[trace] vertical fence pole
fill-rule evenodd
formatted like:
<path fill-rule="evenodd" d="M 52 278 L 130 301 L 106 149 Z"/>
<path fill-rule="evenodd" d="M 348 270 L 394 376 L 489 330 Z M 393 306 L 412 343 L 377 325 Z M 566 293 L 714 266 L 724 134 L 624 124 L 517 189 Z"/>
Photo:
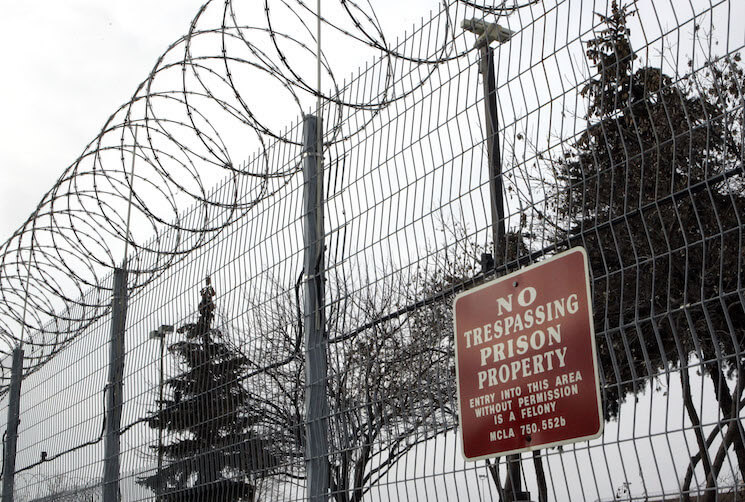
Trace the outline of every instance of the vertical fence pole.
<path fill-rule="evenodd" d="M 122 268 L 115 268 L 114 273 L 114 281 L 110 330 L 108 378 L 106 389 L 106 420 L 105 425 L 104 450 L 103 500 L 107 501 L 116 502 L 120 500 L 119 484 L 120 468 L 120 433 L 122 409 L 124 365 L 125 348 L 124 339 L 127 305 L 127 270 Z"/>
<path fill-rule="evenodd" d="M 496 83 L 493 51 L 487 43 L 481 50 L 481 68 L 485 110 L 485 122 L 488 162 L 492 225 L 492 233 L 495 268 L 505 263 L 507 243 L 506 239 L 501 158 L 498 131 L 498 117 Z M 521 501 L 530 499 L 530 493 L 522 491 L 520 455 L 515 454 L 507 456 L 507 465 L 508 473 L 506 487 L 507 493 L 512 495 L 512 500 L 508 495 L 507 500 Z"/>
<path fill-rule="evenodd" d="M 20 408 L 20 393 L 23 368 L 23 349 L 19 348 L 15 348 L 12 353 L 12 360 L 11 379 L 9 393 L 9 400 L 7 420 L 7 434 L 4 452 L 3 475 L 3 483 L 2 502 L 12 502 L 14 493 L 14 481 Z"/>
<path fill-rule="evenodd" d="M 327 344 L 323 306 L 324 296 L 324 259 L 323 185 L 322 171 L 319 167 L 320 150 L 318 146 L 317 131 L 320 126 L 318 117 L 307 115 L 304 119 L 303 135 L 305 155 L 303 167 L 304 181 L 304 243 L 305 247 L 304 264 L 305 277 L 304 292 L 304 319 L 306 358 L 306 391 L 305 400 L 306 422 L 306 459 L 309 501 L 318 502 L 327 500 L 329 481 L 327 424 L 328 416 L 328 408 L 326 382 L 327 378 Z"/>
<path fill-rule="evenodd" d="M 164 389 L 164 361 L 165 339 L 165 332 L 159 332 L 160 333 L 159 348 L 159 355 L 160 359 L 159 366 L 159 371 L 158 410 L 159 416 L 162 416 L 163 409 Z M 164 493 L 163 470 L 163 427 L 158 427 L 158 464 L 157 462 L 158 483 L 156 487 L 156 495 L 160 496 Z"/>

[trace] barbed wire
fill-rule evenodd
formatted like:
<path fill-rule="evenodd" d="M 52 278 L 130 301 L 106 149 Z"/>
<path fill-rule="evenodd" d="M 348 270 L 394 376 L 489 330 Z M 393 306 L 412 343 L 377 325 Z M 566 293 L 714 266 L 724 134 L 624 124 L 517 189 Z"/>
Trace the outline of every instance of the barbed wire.
<path fill-rule="evenodd" d="M 319 94 L 324 103 L 324 145 L 340 144 L 364 130 L 381 110 L 419 89 L 443 63 L 462 57 L 474 49 L 468 44 L 458 45 L 457 19 L 470 12 L 505 13 L 518 7 L 488 7 L 464 0 L 439 0 L 445 13 L 435 49 L 423 54 L 431 44 L 391 44 L 370 2 L 343 0 L 320 16 L 325 30 L 353 44 L 358 44 L 385 61 L 386 74 L 362 96 L 348 94 L 326 53 L 317 54 L 317 40 L 311 27 L 318 15 L 302 0 L 265 0 L 259 10 L 228 0 L 209 0 L 199 9 L 186 34 L 168 47 L 129 101 L 112 113 L 98 134 L 42 198 L 35 211 L 0 248 L 0 354 L 22 344 L 25 348 L 25 374 L 45 363 L 80 332 L 108 311 L 111 295 L 111 272 L 119 266 L 129 270 L 129 292 L 142 288 L 175 263 L 213 238 L 216 234 L 281 189 L 299 170 L 302 144 L 296 126 L 285 125 L 305 113 L 319 96 L 305 63 L 320 57 L 328 92 Z M 268 79 L 289 96 L 296 109 L 287 118 L 266 117 L 252 102 L 264 91 L 254 84 Z M 253 132 L 256 155 L 241 164 L 228 136 L 247 137 L 247 130 Z M 270 168 L 269 144 L 284 143 L 290 151 L 280 169 Z M 228 201 L 218 199 L 210 188 L 219 182 L 233 194 Z M 403 63 L 420 67 L 416 78 L 400 79 Z M 366 120 L 356 121 L 353 130 L 344 114 L 362 110 L 367 113 Z M 9 380 L 7 356 L 1 364 L 0 386 Z"/>

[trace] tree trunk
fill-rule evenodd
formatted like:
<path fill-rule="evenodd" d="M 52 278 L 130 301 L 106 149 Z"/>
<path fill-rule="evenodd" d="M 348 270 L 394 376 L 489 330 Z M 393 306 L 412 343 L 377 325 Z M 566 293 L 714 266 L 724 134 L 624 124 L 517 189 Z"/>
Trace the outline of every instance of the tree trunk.
<path fill-rule="evenodd" d="M 712 471 L 711 463 L 708 452 L 708 445 L 704 438 L 699 417 L 697 413 L 692 399 L 688 368 L 681 360 L 680 369 L 680 377 L 685 408 L 693 427 L 700 456 L 703 462 L 706 479 L 711 475 Z M 684 482 L 682 492 L 682 497 L 684 502 L 690 502 L 690 497 L 689 490 L 695 467 L 694 456 L 691 460 Z"/>
<path fill-rule="evenodd" d="M 737 434 L 733 437 L 734 446 L 741 478 L 745 480 L 745 445 L 743 442 L 744 432 L 742 424 L 739 418 L 739 406 L 736 405 L 738 402 L 743 390 L 743 371 L 738 367 L 736 388 L 732 396 L 730 394 L 729 387 L 719 362 L 715 361 L 707 365 L 708 372 L 713 382 L 715 394 L 723 417 L 731 420 L 736 429 Z"/>
<path fill-rule="evenodd" d="M 705 443 L 706 449 L 705 453 L 700 451 L 692 457 L 685 475 L 681 492 L 684 502 L 690 502 L 690 487 L 696 466 L 703 457 L 702 453 L 706 455 L 706 459 L 709 460 L 708 455 L 708 449 L 718 435 L 722 428 L 721 423 L 710 432 Z M 706 474 L 708 479 L 708 471 Z"/>
<path fill-rule="evenodd" d="M 728 427 L 718 451 L 713 466 L 713 471 L 707 478 L 707 483 L 706 485 L 707 491 L 704 497 L 704 502 L 715 502 L 718 494 L 717 481 L 718 474 L 727 456 L 727 451 L 739 433 L 737 423 L 731 422 Z"/>

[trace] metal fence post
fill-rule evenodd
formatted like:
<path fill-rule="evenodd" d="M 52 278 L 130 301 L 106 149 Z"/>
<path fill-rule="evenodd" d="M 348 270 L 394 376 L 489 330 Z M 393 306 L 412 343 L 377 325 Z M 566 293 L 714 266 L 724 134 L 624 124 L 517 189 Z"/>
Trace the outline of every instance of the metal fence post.
<path fill-rule="evenodd" d="M 23 368 L 23 349 L 19 348 L 15 348 L 12 353 L 12 360 L 11 379 L 9 391 L 9 399 L 7 421 L 7 435 L 4 452 L 3 475 L 3 485 L 2 502 L 12 502 L 14 493 L 14 480 L 16 460 L 17 441 L 20 409 L 20 393 Z"/>
<path fill-rule="evenodd" d="M 104 448 L 103 500 L 115 502 L 120 500 L 119 486 L 120 466 L 120 432 L 122 408 L 124 365 L 125 348 L 124 339 L 127 305 L 127 269 L 117 268 L 114 271 L 114 281 L 110 330 L 108 378 L 106 389 L 106 414 Z"/>
<path fill-rule="evenodd" d="M 162 416 L 164 393 L 164 363 L 165 341 L 165 332 L 160 334 L 159 347 L 159 367 L 158 410 L 159 416 Z M 163 427 L 158 427 L 158 455 L 157 472 L 160 477 L 157 484 L 156 495 L 162 495 L 164 491 L 164 485 L 162 476 L 163 470 Z"/>
<path fill-rule="evenodd" d="M 328 416 L 328 408 L 326 382 L 327 378 L 327 342 L 323 307 L 324 297 L 324 259 L 323 176 L 319 164 L 320 151 L 317 137 L 319 125 L 319 118 L 308 114 L 304 119 L 303 135 L 305 156 L 303 165 L 304 183 L 304 242 L 305 246 L 304 265 L 305 276 L 304 293 L 304 318 L 306 361 L 306 392 L 305 399 L 306 421 L 306 461 L 309 499 L 314 502 L 327 501 L 329 481 L 327 424 Z"/>

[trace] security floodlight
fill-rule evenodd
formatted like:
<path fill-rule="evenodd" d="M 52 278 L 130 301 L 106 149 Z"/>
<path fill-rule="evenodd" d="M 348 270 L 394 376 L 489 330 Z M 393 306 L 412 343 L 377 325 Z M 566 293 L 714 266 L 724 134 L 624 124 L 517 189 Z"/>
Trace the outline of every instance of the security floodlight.
<path fill-rule="evenodd" d="M 479 48 L 487 46 L 493 41 L 503 43 L 509 40 L 516 32 L 510 30 L 502 26 L 495 23 L 490 23 L 478 18 L 466 19 L 461 22 L 461 28 L 478 35 L 474 48 Z"/>
<path fill-rule="evenodd" d="M 161 325 L 158 329 L 150 332 L 149 338 L 154 339 L 160 339 L 164 338 L 167 333 L 171 333 L 174 331 L 174 327 L 171 325 Z"/>

